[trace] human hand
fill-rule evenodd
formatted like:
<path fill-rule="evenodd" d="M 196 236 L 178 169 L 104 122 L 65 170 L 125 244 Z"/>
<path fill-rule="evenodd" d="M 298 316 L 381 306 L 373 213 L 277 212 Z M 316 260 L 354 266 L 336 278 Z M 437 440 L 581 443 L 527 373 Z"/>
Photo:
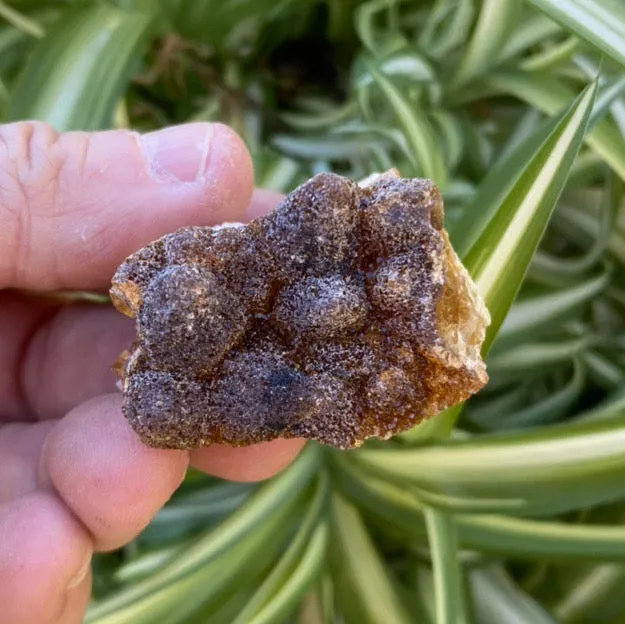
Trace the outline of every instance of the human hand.
<path fill-rule="evenodd" d="M 192 452 L 156 450 L 142 445 L 121 414 L 121 399 L 109 366 L 132 339 L 135 324 L 109 307 L 83 303 L 69 305 L 16 291 L 105 290 L 115 269 L 125 256 L 158 237 L 185 225 L 209 225 L 224 221 L 243 221 L 270 209 L 278 198 L 272 193 L 253 191 L 251 158 L 237 136 L 223 125 L 189 124 L 142 136 L 125 131 L 58 134 L 44 124 L 31 122 L 0 126 L 0 618 L 3 624 L 71 624 L 81 622 L 91 593 L 90 560 L 93 552 L 118 548 L 138 534 L 182 482 L 188 463 L 208 473 L 233 480 L 257 480 L 273 475 L 293 459 L 303 442 L 283 440 L 241 449 L 216 446 Z"/>

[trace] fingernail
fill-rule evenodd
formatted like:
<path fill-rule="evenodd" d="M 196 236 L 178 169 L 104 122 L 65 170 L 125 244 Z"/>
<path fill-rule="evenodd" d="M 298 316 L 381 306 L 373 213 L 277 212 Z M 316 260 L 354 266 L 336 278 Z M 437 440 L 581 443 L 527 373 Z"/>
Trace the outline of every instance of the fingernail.
<path fill-rule="evenodd" d="M 80 585 L 87 575 L 90 569 L 91 563 L 91 553 L 85 561 L 81 567 L 78 571 L 72 578 L 67 585 L 67 589 L 72 589 Z"/>
<path fill-rule="evenodd" d="M 143 135 L 139 139 L 150 172 L 157 180 L 165 182 L 196 182 L 202 180 L 206 172 L 211 140 L 213 136 L 213 126 L 209 123 L 191 123 L 171 127 Z"/>

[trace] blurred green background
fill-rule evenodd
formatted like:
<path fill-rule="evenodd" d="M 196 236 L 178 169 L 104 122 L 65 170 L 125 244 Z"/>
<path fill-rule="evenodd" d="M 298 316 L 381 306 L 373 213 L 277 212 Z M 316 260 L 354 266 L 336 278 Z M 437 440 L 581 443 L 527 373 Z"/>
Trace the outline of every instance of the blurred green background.
<path fill-rule="evenodd" d="M 286 192 L 318 171 L 331 170 L 357 178 L 396 166 L 404 176 L 431 177 L 443 191 L 451 240 L 484 295 L 494 320 L 487 341 L 490 383 L 479 396 L 388 442 L 371 442 L 355 452 L 337 452 L 311 444 L 287 472 L 262 485 L 230 484 L 190 472 L 180 491 L 139 538 L 122 550 L 95 558 L 94 598 L 86 621 L 94 624 L 191 623 L 437 623 L 625 623 L 625 289 L 625 200 L 625 6 L 621 0 L 132 0 L 109 1 L 17 0 L 0 3 L 0 121 L 41 118 L 60 130 L 129 127 L 142 131 L 191 120 L 222 120 L 242 134 L 254 157 L 258 186 Z"/>

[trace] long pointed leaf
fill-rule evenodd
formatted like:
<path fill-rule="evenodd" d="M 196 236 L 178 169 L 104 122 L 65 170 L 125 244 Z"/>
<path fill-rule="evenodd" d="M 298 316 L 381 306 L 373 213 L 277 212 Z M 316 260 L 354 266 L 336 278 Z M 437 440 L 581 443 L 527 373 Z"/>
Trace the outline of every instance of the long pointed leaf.
<path fill-rule="evenodd" d="M 617 0 L 528 0 L 535 6 L 560 23 L 576 35 L 585 40 L 625 67 L 625 5 Z"/>
<path fill-rule="evenodd" d="M 568 312 L 585 303 L 589 302 L 600 293 L 610 284 L 610 274 L 606 272 L 596 277 L 583 281 L 566 289 L 552 291 L 546 294 L 518 302 L 512 307 L 501 328 L 500 335 L 507 338 L 516 335 L 526 335 L 529 330 L 536 330 L 553 322 L 560 322 Z"/>
<path fill-rule="evenodd" d="M 458 71 L 452 82 L 454 89 L 487 71 L 497 59 L 501 51 L 507 33 L 515 22 L 520 6 L 519 0 L 508 0 L 504 2 L 497 0 L 485 0 L 482 5 L 475 29 L 459 67 Z"/>
<path fill-rule="evenodd" d="M 515 298 L 558 200 L 585 135 L 597 90 L 595 81 L 582 93 L 563 116 L 524 168 L 515 183 L 503 198 L 494 188 L 486 194 L 499 203 L 496 209 L 491 205 L 484 208 L 493 215 L 462 259 L 474 279 L 491 313 L 491 324 L 487 331 L 482 353 L 487 353 Z M 405 439 L 412 440 L 449 434 L 460 413 L 461 406 L 454 406 L 436 417 L 419 425 L 404 435 Z M 519 151 L 525 153 L 525 147 Z"/>
<path fill-rule="evenodd" d="M 432 562 L 435 595 L 436 617 L 437 624 L 463 624 L 468 622 L 465 610 L 461 572 L 458 557 L 458 545 L 456 524 L 454 518 L 446 512 L 426 507 L 424 511 Z"/>
<path fill-rule="evenodd" d="M 288 606 L 295 606 L 319 571 L 328 532 L 327 525 L 319 521 L 327 501 L 329 487 L 327 475 L 322 472 L 316 492 L 298 531 L 280 561 L 237 617 L 233 624 L 258 624 L 273 621 L 267 614 L 271 612 L 274 622 L 276 610 L 284 612 L 283 615 L 288 615 Z M 299 582 L 289 591 L 287 587 L 289 579 L 293 580 L 301 569 L 305 569 L 304 582 L 298 577 Z"/>
<path fill-rule="evenodd" d="M 430 502 L 444 508 L 475 513 L 508 513 L 517 515 L 558 513 L 625 498 L 625 421 L 622 417 L 607 421 L 593 421 L 580 424 L 537 429 L 524 434 L 479 436 L 476 440 L 458 441 L 405 450 L 385 450 L 364 449 L 353 456 L 356 461 L 371 473 L 412 484 L 427 494 L 431 493 Z"/>
<path fill-rule="evenodd" d="M 455 518 L 458 526 L 459 538 L 462 547 L 478 550 L 482 552 L 516 558 L 560 561 L 625 561 L 625 527 L 617 526 L 569 524 L 493 515 L 457 514 Z M 405 485 L 383 480 L 360 470 L 350 462 L 341 461 L 337 473 L 339 485 L 349 499 L 360 506 L 371 517 L 379 518 L 380 526 L 400 531 L 420 543 L 425 540 L 424 507 L 417 499 L 412 490 Z"/>
<path fill-rule="evenodd" d="M 412 155 L 417 161 L 425 177 L 432 178 L 440 187 L 445 188 L 447 180 L 447 173 L 441 151 L 431 126 L 423 111 L 413 103 L 409 102 L 398 88 L 387 78 L 374 68 L 369 67 L 374 79 L 386 97 L 400 124 L 410 148 Z"/>
<path fill-rule="evenodd" d="M 357 621 L 363 624 L 378 624 L 382 622 L 392 622 L 396 624 L 410 624 L 412 620 L 403 608 L 386 568 L 377 551 L 357 510 L 338 495 L 333 495 L 332 516 L 335 538 L 334 542 L 337 567 L 341 570 L 342 581 L 347 586 L 342 593 L 344 599 L 349 600 L 348 592 L 355 601 L 353 605 L 359 612 Z"/>
<path fill-rule="evenodd" d="M 11 120 L 34 119 L 50 122 L 57 130 L 95 130 L 110 127 L 117 102 L 127 84 L 130 73 L 136 61 L 136 54 L 149 30 L 152 20 L 148 15 L 121 10 L 106 4 L 95 4 L 86 8 L 72 9 L 59 18 L 36 47 L 28 63 L 22 72 L 10 98 L 8 115 Z"/>
<path fill-rule="evenodd" d="M 514 299 L 566 181 L 568 174 L 583 140 L 598 85 L 594 82 L 577 99 L 535 155 L 482 234 L 465 257 L 465 262 L 489 308 L 492 320 L 484 347 L 484 352 L 488 350 Z"/>
<path fill-rule="evenodd" d="M 523 593 L 501 567 L 492 567 L 487 569 L 475 570 L 470 577 L 470 584 L 473 594 L 476 615 L 480 624 L 553 624 L 557 624 L 555 620 L 534 600 L 527 594 Z"/>
<path fill-rule="evenodd" d="M 512 95 L 549 115 L 559 112 L 573 96 L 573 92 L 552 76 L 548 76 L 510 70 L 492 73 L 484 80 L 497 92 Z M 610 119 L 604 119 L 596 124 L 586 137 L 586 142 L 617 174 L 621 179 L 625 180 L 625 141 L 615 124 Z"/>

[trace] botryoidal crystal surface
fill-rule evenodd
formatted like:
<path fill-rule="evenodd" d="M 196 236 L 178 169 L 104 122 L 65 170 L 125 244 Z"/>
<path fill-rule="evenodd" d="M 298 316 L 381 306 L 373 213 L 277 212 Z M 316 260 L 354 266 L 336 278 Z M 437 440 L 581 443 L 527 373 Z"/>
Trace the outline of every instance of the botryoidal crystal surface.
<path fill-rule="evenodd" d="M 187 449 L 220 442 L 240 446 L 281 437 L 307 438 L 342 449 L 357 446 L 370 436 L 388 438 L 476 393 L 488 380 L 480 350 L 490 317 L 471 279 L 454 252 L 443 227 L 442 198 L 432 181 L 402 178 L 393 170 L 359 184 L 333 173 L 319 174 L 295 190 L 271 213 L 249 223 L 209 227 L 187 227 L 159 239 L 125 259 L 113 278 L 111 292 L 113 303 L 122 312 L 136 319 L 137 340 L 118 362 L 126 418 L 143 441 L 153 447 Z"/>

